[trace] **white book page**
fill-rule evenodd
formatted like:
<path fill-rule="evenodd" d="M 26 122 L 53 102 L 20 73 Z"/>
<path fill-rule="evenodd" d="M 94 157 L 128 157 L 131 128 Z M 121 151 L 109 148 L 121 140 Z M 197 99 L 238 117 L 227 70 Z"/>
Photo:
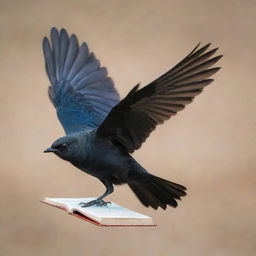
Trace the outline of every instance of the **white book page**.
<path fill-rule="evenodd" d="M 124 222 L 128 222 L 132 224 L 140 223 L 152 225 L 153 223 L 151 217 L 144 215 L 120 206 L 114 203 L 108 204 L 105 206 L 97 206 L 95 205 L 87 207 L 81 207 L 78 203 L 82 202 L 86 203 L 95 199 L 96 198 L 45 198 L 45 201 L 51 204 L 55 204 L 60 206 L 64 206 L 67 210 L 67 211 L 72 212 L 77 211 L 86 216 L 103 224 L 110 224 L 112 220 L 117 220 L 121 223 Z"/>

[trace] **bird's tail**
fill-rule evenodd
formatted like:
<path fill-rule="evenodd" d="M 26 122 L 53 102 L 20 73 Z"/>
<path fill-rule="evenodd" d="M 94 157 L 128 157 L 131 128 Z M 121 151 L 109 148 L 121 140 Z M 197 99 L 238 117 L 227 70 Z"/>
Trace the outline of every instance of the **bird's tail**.
<path fill-rule="evenodd" d="M 180 200 L 182 196 L 186 196 L 186 188 L 183 186 L 169 181 L 153 175 L 149 173 L 143 173 L 141 179 L 131 180 L 128 184 L 132 190 L 141 202 L 141 203 L 147 207 L 151 206 L 152 208 L 156 209 L 160 206 L 162 209 L 166 209 L 167 205 L 169 205 L 173 207 L 177 207 L 177 199 Z"/>

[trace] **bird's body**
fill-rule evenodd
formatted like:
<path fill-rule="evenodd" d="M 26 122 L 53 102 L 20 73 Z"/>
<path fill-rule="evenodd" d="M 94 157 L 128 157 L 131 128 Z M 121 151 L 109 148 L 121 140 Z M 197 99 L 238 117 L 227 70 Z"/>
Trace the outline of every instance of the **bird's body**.
<path fill-rule="evenodd" d="M 90 131 L 86 131 L 73 135 L 77 136 L 79 143 L 81 146 L 81 155 L 76 159 L 70 161 L 72 164 L 85 172 L 91 175 L 96 177 L 101 180 L 107 180 L 114 184 L 122 184 L 127 182 L 128 178 L 128 174 L 131 169 L 132 157 L 128 154 L 122 151 L 112 143 L 107 140 L 102 138 L 98 138 L 94 129 Z"/>
<path fill-rule="evenodd" d="M 44 152 L 53 152 L 63 159 L 68 161 L 81 170 L 99 179 L 106 187 L 106 192 L 95 200 L 86 204 L 82 203 L 82 206 L 86 207 L 94 204 L 101 205 L 106 203 L 102 199 L 107 195 L 113 192 L 113 185 L 128 184 L 132 190 L 143 204 L 157 209 L 159 206 L 164 209 L 169 205 L 174 207 L 178 206 L 176 200 L 186 195 L 185 187 L 153 175 L 142 167 L 131 155 L 134 150 L 138 149 L 157 125 L 162 123 L 181 110 L 213 80 L 207 78 L 219 70 L 219 68 L 208 68 L 221 59 L 221 55 L 210 59 L 217 49 L 206 52 L 209 44 L 197 50 L 198 46 L 185 58 L 172 69 L 142 89 L 138 90 L 139 85 L 135 86 L 123 100 L 119 101 L 119 96 L 112 81 L 107 75 L 106 69 L 101 67 L 99 62 L 84 43 L 79 47 L 76 36 L 69 37 L 64 28 L 59 32 L 54 27 L 51 32 L 51 46 L 48 39 L 44 37 L 43 46 L 47 73 L 52 85 L 49 88 L 49 96 L 56 109 L 58 117 L 64 128 L 66 136 L 59 138 Z"/>

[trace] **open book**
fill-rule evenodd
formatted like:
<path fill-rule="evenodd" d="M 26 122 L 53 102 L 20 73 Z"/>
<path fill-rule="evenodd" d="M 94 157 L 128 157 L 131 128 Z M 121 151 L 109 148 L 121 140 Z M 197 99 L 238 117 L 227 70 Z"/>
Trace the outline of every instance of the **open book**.
<path fill-rule="evenodd" d="M 106 206 L 95 206 L 97 205 L 82 208 L 79 204 L 81 202 L 85 203 L 95 199 L 96 198 L 46 198 L 40 202 L 42 202 L 66 211 L 70 214 L 92 223 L 99 226 L 155 226 L 152 220 L 152 218 L 147 216 L 128 209 L 122 207 L 114 203 L 109 204 Z"/>

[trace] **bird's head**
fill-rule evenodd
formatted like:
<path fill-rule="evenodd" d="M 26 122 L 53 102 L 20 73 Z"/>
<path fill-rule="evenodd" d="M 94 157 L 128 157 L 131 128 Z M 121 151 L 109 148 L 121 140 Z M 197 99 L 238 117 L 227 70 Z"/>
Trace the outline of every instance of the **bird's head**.
<path fill-rule="evenodd" d="M 50 147 L 45 150 L 44 149 L 44 153 L 48 153 L 52 152 L 54 153 L 61 158 L 68 161 L 72 161 L 80 157 L 79 155 L 80 151 L 78 139 L 75 137 L 67 136 L 63 136 L 65 137 L 62 137 L 53 142 L 53 143 Z"/>

